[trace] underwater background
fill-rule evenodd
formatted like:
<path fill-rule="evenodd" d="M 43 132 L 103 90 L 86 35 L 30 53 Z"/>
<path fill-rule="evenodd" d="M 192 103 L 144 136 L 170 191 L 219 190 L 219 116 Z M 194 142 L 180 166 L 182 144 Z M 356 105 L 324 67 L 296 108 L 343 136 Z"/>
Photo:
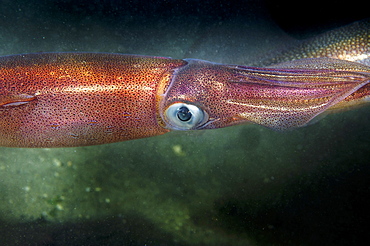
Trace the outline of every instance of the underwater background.
<path fill-rule="evenodd" d="M 287 132 L 277 132 L 255 125 L 248 125 L 216 130 L 188 132 L 173 132 L 157 137 L 91 147 L 40 149 L 0 148 L 0 245 L 363 245 L 369 243 L 368 224 L 370 217 L 370 106 L 331 115 L 313 125 Z M 202 59 L 222 63 L 248 65 L 256 63 L 273 52 L 328 30 L 369 17 L 368 9 L 361 7 L 362 1 L 354 0 L 350 5 L 314 0 L 295 4 L 291 1 L 259 1 L 255 0 L 217 1 L 176 0 L 158 1 L 91 0 L 87 1 L 61 0 L 28 1 L 0 0 L 0 55 L 39 52 L 107 52 Z"/>

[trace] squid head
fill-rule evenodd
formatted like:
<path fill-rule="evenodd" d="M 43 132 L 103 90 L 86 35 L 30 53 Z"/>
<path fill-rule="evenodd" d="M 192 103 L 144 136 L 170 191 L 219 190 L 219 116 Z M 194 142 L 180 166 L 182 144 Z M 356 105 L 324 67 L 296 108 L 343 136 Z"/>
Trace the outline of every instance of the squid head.
<path fill-rule="evenodd" d="M 304 59 L 278 65 L 274 67 L 260 68 L 217 64 L 201 60 L 187 59 L 188 64 L 178 69 L 173 76 L 170 84 L 159 93 L 159 116 L 160 125 L 172 130 L 212 129 L 247 123 L 254 123 L 278 130 L 284 130 L 306 125 L 316 117 L 326 111 L 332 108 L 369 83 L 370 68 L 362 64 L 327 58 L 320 58 L 316 59 Z M 365 101 L 363 97 L 357 101 Z"/>

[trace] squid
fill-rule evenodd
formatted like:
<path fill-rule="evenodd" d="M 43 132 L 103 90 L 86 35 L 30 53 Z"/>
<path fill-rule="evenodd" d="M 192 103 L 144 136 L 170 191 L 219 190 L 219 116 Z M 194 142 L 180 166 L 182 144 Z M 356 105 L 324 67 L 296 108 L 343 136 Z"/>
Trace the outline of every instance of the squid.
<path fill-rule="evenodd" d="M 349 109 L 369 102 L 370 94 L 370 53 L 369 49 L 370 29 L 369 21 L 363 21 L 329 33 L 275 56 L 267 66 L 246 66 L 219 64 L 197 59 L 174 59 L 163 57 L 101 53 L 41 53 L 12 55 L 0 57 L 0 146 L 13 147 L 65 147 L 95 145 L 156 136 L 174 130 L 188 130 L 213 129 L 243 124 L 252 123 L 280 131 L 305 126 L 324 114 Z"/>

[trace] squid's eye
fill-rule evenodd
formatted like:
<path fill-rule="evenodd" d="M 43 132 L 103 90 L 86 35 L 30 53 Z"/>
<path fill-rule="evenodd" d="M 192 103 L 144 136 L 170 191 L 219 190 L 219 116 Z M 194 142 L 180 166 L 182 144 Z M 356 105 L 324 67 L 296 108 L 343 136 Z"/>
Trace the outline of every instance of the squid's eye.
<path fill-rule="evenodd" d="M 208 120 L 208 116 L 203 110 L 198 107 L 194 105 L 182 103 L 176 103 L 166 108 L 165 115 L 168 120 L 170 124 L 174 129 L 181 130 L 187 130 L 196 128 L 204 123 Z"/>

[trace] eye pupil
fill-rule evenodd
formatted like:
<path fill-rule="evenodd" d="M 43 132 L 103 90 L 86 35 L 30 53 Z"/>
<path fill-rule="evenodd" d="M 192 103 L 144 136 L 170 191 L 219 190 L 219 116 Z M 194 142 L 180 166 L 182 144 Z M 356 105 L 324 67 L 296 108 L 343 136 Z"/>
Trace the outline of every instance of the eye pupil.
<path fill-rule="evenodd" d="M 189 121 L 191 119 L 192 115 L 192 114 L 187 107 L 180 107 L 178 110 L 177 115 L 178 119 L 182 121 Z"/>

